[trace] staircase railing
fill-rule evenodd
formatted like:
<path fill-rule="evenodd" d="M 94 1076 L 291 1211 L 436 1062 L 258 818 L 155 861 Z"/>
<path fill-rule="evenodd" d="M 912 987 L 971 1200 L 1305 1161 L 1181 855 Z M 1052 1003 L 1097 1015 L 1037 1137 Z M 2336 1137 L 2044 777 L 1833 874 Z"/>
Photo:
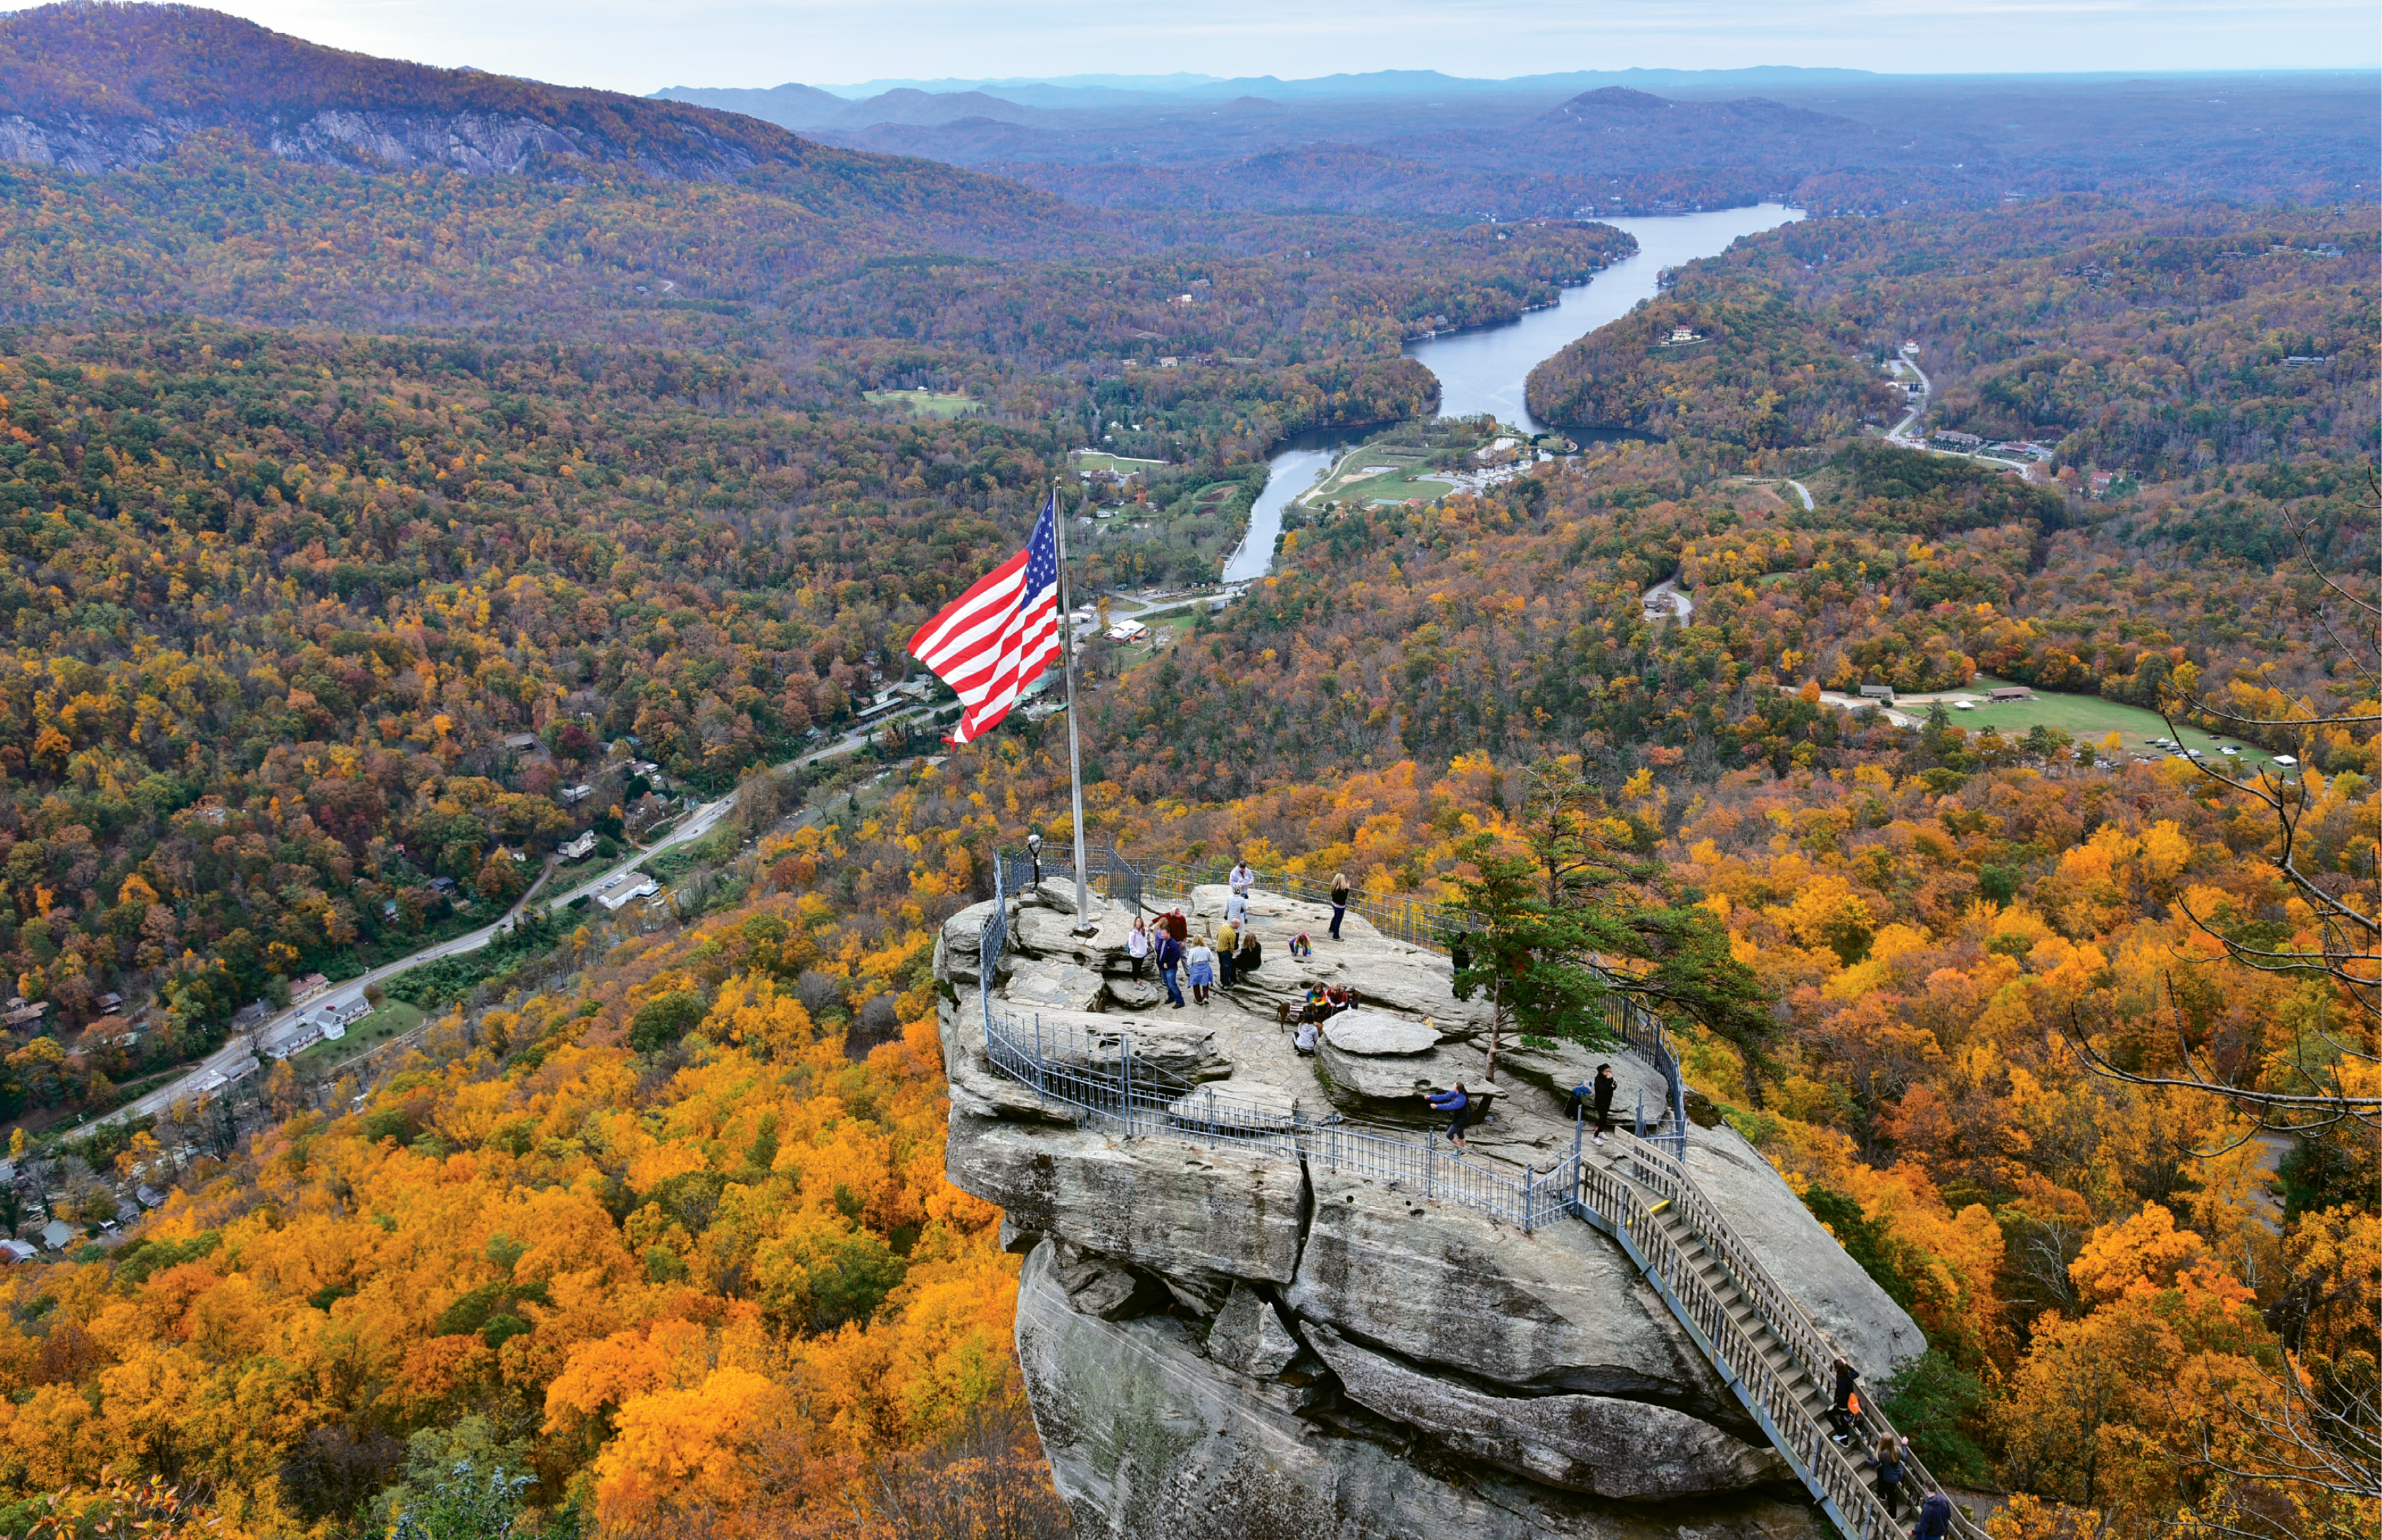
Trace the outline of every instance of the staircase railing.
<path fill-rule="evenodd" d="M 1863 1458 L 1893 1426 L 1866 1397 L 1850 1448 L 1836 1444 L 1829 1424 L 1806 1406 L 1794 1383 L 1799 1374 L 1817 1390 L 1831 1391 L 1836 1348 L 1702 1192 L 1684 1165 L 1649 1142 L 1623 1134 L 1620 1161 L 1610 1166 L 1585 1160 L 1579 1164 L 1581 1216 L 1622 1244 L 1728 1386 L 1850 1540 L 1883 1540 L 1905 1533 L 1861 1472 Z M 1758 1320 L 1790 1360 L 1774 1365 L 1661 1222 L 1666 1211 L 1687 1229 L 1736 1288 L 1749 1316 Z M 1944 1490 L 1913 1453 L 1903 1458 L 1905 1489 L 1922 1497 Z M 1983 1533 L 1954 1506 L 1954 1530 L 1968 1540 L 1983 1540 Z"/>

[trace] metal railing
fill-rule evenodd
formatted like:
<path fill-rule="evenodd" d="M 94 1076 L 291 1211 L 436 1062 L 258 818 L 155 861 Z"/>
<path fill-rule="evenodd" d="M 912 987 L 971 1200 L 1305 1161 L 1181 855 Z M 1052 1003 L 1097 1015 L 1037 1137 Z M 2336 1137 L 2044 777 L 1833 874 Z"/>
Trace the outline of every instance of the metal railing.
<path fill-rule="evenodd" d="M 1016 893 L 1040 881 L 1060 881 L 1073 882 L 1074 873 L 1071 846 L 1048 846 L 1039 854 L 1006 847 L 996 852 L 996 893 Z M 1109 844 L 1087 845 L 1087 883 L 1105 899 L 1138 911 L 1144 903 L 1145 874 Z"/>
<path fill-rule="evenodd" d="M 1652 1065 L 1664 1078 L 1668 1127 L 1659 1127 L 1650 1139 L 1675 1160 L 1685 1160 L 1687 1118 L 1683 1076 L 1661 1019 L 1635 995 L 1616 993 L 1608 997 L 1608 1014 L 1615 1037 Z"/>
<path fill-rule="evenodd" d="M 1384 936 L 1446 955 L 1455 936 L 1478 927 L 1477 917 L 1459 906 L 1386 896 L 1352 887 L 1347 907 Z M 1145 893 L 1148 899 L 1167 903 L 1187 903 L 1196 885 L 1226 885 L 1230 869 L 1222 864 L 1201 869 L 1166 861 L 1156 865 L 1147 873 Z M 1256 885 L 1263 891 L 1327 906 L 1332 902 L 1330 884 L 1285 872 L 1263 873 Z"/>
<path fill-rule="evenodd" d="M 1192 1082 L 1136 1054 L 1129 1036 L 1045 1021 L 1039 1013 L 1012 1015 L 988 1007 L 985 1017 L 987 1059 L 999 1073 L 1034 1090 L 1040 1102 L 1072 1108 L 1081 1125 L 1125 1139 L 1160 1138 L 1193 1145 L 1271 1154 L 1332 1173 L 1373 1180 L 1406 1194 L 1463 1204 L 1531 1231 L 1567 1214 L 1577 1190 L 1573 1154 L 1541 1168 L 1524 1166 L 1510 1175 L 1483 1158 L 1443 1150 L 1443 1135 L 1357 1122 L 1332 1113 L 1316 1118 L 1294 1104 L 1268 1103 Z"/>
<path fill-rule="evenodd" d="M 1619 1241 L 1843 1534 L 1856 1540 L 1884 1540 L 1905 1534 L 1862 1472 L 1866 1455 L 1894 1429 L 1870 1396 L 1864 1396 L 1851 1443 L 1838 1446 L 1822 1410 L 1833 1397 L 1833 1365 L 1838 1349 L 1707 1198 L 1683 1164 L 1650 1143 L 1624 1134 L 1614 1163 L 1579 1162 L 1580 1216 Z M 1913 1453 L 1903 1457 L 1905 1488 L 1919 1498 L 1944 1490 Z M 1983 1532 L 1954 1507 L 1954 1530 L 1969 1540 L 1983 1540 Z M 1757 1337 L 1757 1327 L 1786 1357 L 1779 1364 Z M 1743 1318 L 1721 1294 L 1721 1281 L 1734 1288 Z"/>

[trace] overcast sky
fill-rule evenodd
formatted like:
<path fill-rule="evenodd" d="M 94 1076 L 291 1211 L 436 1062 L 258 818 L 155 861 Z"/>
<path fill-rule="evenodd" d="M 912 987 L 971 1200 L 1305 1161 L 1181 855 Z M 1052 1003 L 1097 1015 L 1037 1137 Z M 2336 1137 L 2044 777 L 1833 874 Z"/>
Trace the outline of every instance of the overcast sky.
<path fill-rule="evenodd" d="M 313 41 L 373 54 L 643 93 L 669 85 L 767 86 L 789 80 L 832 84 L 878 79 L 1172 72 L 1299 77 L 1387 68 L 1430 68 L 1483 78 L 1574 69 L 1836 66 L 1891 72 L 2259 69 L 2382 67 L 2382 31 L 2374 0 L 1222 0 L 1155 5 L 1084 0 L 201 0 Z"/>

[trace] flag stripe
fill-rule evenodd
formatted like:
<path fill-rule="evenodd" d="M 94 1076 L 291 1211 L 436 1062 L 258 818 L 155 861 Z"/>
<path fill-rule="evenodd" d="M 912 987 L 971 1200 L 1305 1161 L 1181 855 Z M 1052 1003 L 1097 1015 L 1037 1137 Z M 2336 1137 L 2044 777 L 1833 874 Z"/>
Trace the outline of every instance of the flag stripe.
<path fill-rule="evenodd" d="M 1057 546 L 1057 495 L 1055 489 L 1044 505 L 1027 546 L 981 579 L 914 634 L 909 651 L 953 689 L 963 703 L 963 718 L 947 741 L 963 745 L 1000 724 L 1023 691 L 1061 650 Z"/>

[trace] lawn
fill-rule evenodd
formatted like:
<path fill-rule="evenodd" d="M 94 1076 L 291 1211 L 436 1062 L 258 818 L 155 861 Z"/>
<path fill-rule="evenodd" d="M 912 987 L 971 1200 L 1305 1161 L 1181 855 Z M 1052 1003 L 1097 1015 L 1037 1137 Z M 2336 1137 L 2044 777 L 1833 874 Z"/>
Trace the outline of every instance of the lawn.
<path fill-rule="evenodd" d="M 1428 452 L 1375 446 L 1361 446 L 1343 458 L 1322 481 L 1298 499 L 1310 506 L 1340 498 L 1360 503 L 1402 502 L 1413 497 L 1433 501 L 1453 490 L 1449 482 L 1428 471 Z"/>
<path fill-rule="evenodd" d="M 1081 450 L 1076 452 L 1074 457 L 1078 472 L 1105 471 L 1121 476 L 1167 465 L 1167 461 L 1135 459 L 1097 451 Z"/>
<path fill-rule="evenodd" d="M 392 998 L 350 1028 L 342 1039 L 315 1043 L 295 1056 L 296 1061 L 309 1066 L 338 1064 L 365 1053 L 421 1025 L 425 1013 L 418 1006 Z"/>
<path fill-rule="evenodd" d="M 1980 675 L 1968 692 L 1977 702 L 1974 710 L 1951 710 L 1952 721 L 1974 733 L 1991 725 L 2005 737 L 2020 737 L 2038 723 L 2065 731 L 2080 743 L 2090 742 L 2099 748 L 2106 734 L 2116 732 L 2126 753 L 2155 757 L 2164 752 L 2149 745 L 2151 737 L 2178 737 L 2186 747 L 2202 750 L 2209 762 L 2257 767 L 2272 758 L 2269 751 L 2187 725 L 2171 732 L 2164 719 L 2153 711 L 2082 695 L 2039 691 L 2033 700 L 1988 705 L 1983 696 L 2004 682 Z M 2241 747 L 2241 755 L 2229 760 L 2216 752 L 2225 744 Z M 1946 692 L 1955 698 L 1963 692 Z M 1914 708 L 1923 715 L 1922 705 Z"/>
<path fill-rule="evenodd" d="M 906 409 L 913 417 L 949 419 L 963 415 L 982 413 L 982 402 L 965 394 L 920 390 L 876 390 L 864 392 L 865 399 L 873 404 L 898 406 Z"/>

